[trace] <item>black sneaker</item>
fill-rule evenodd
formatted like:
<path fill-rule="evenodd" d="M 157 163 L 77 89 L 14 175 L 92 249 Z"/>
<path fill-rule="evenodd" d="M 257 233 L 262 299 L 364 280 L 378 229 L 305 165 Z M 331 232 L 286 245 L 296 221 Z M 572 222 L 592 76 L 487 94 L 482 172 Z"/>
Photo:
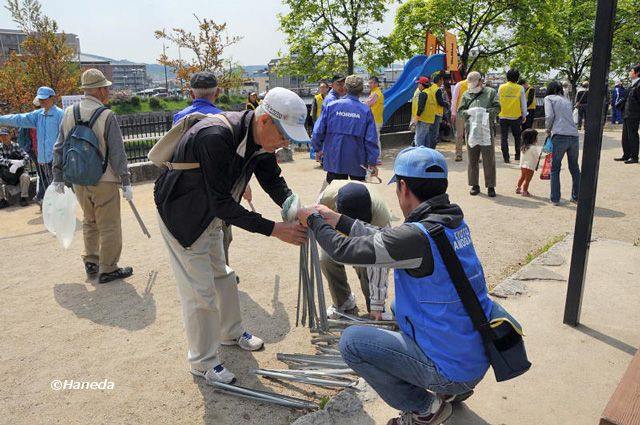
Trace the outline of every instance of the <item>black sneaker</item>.
<path fill-rule="evenodd" d="M 471 190 L 470 191 L 470 195 L 475 196 L 479 194 L 480 192 L 480 187 L 476 185 L 477 186 L 472 186 Z"/>
<path fill-rule="evenodd" d="M 504 159 L 504 163 L 509 164 L 510 162 L 510 158 L 507 156 L 506 156 L 502 159 Z"/>
<path fill-rule="evenodd" d="M 21 197 L 19 202 L 20 206 L 24 207 L 28 206 L 28 199 L 25 197 Z"/>
<path fill-rule="evenodd" d="M 132 267 L 124 267 L 116 270 L 112 272 L 106 273 L 101 273 L 99 277 L 99 283 L 107 283 L 116 280 L 123 279 L 129 277 L 134 273 Z"/>
<path fill-rule="evenodd" d="M 491 188 L 488 188 L 488 196 L 494 198 L 492 197 L 496 197 L 496 193 L 494 188 L 493 187 L 489 187 Z"/>
<path fill-rule="evenodd" d="M 0 200 L 0 209 L 2 209 L 6 208 L 10 206 L 9 202 L 5 199 L 1 199 L 3 200 Z"/>
<path fill-rule="evenodd" d="M 623 157 L 614 158 L 614 161 L 623 162 L 628 160 L 630 158 L 626 157 L 622 156 Z"/>
<path fill-rule="evenodd" d="M 639 159 L 637 158 L 630 158 L 623 162 L 626 164 L 637 164 L 639 161 Z"/>
<path fill-rule="evenodd" d="M 91 262 L 87 262 L 83 265 L 85 265 L 85 269 L 86 273 L 89 277 L 95 277 L 96 273 L 97 275 L 99 271 L 99 266 L 96 264 Z"/>

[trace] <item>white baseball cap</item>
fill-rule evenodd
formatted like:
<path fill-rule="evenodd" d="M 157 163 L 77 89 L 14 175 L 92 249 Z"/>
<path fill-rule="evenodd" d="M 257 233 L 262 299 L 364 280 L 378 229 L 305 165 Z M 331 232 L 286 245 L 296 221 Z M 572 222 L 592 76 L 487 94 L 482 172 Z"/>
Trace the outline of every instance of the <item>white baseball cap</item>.
<path fill-rule="evenodd" d="M 310 141 L 305 125 L 307 114 L 307 108 L 303 100 L 295 93 L 279 86 L 268 91 L 260 106 L 272 119 L 284 137 L 295 143 L 306 143 Z"/>

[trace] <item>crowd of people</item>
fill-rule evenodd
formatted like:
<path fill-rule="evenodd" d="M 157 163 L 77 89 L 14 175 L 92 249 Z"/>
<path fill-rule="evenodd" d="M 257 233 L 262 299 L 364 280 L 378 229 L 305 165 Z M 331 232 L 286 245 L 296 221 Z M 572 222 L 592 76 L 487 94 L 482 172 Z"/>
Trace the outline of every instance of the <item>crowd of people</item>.
<path fill-rule="evenodd" d="M 536 103 L 534 89 L 512 68 L 498 91 L 485 85 L 480 72 L 470 72 L 466 78 L 447 88 L 444 73 L 418 77 L 412 103 L 413 146 L 403 149 L 394 160 L 392 183 L 405 223 L 392 228 L 390 208 L 372 184 L 382 160 L 380 135 L 384 117 L 384 96 L 377 76 L 369 78 L 370 95 L 361 102 L 365 82 L 357 75 L 335 75 L 330 82 L 321 82 L 311 105 L 312 136 L 305 127 L 309 114 L 303 100 L 289 89 L 272 88 L 260 102 L 254 92 L 248 96 L 244 111 L 224 112 L 215 105 L 220 89 L 212 72 L 195 72 L 190 79 L 191 104 L 173 117 L 173 129 L 155 145 L 155 162 L 163 168 L 153 190 L 159 226 L 178 288 L 188 349 L 187 358 L 192 374 L 211 382 L 233 383 L 237 379 L 218 356 L 221 344 L 249 351 L 261 350 L 265 343 L 243 326 L 238 291 L 238 277 L 230 264 L 231 225 L 294 245 L 305 244 L 309 230 L 321 246 L 321 268 L 333 302 L 324 315 L 361 314 L 344 265 L 354 266 L 370 320 L 395 319 L 400 331 L 351 325 L 342 335 L 339 348 L 345 362 L 371 385 L 388 404 L 404 412 L 389 424 L 440 424 L 452 414 L 452 403 L 468 398 L 491 366 L 482 338 L 459 294 L 458 281 L 450 274 L 451 259 L 443 255 L 440 236 L 444 234 L 469 282 L 469 289 L 487 319 L 495 313 L 496 305 L 488 296 L 485 278 L 460 207 L 448 199 L 448 162 L 437 149 L 442 121 L 450 123 L 455 139 L 455 161 L 461 161 L 466 144 L 470 195 L 480 194 L 479 173 L 481 163 L 488 197 L 496 197 L 495 129 L 499 127 L 501 152 L 505 163 L 511 163 L 510 132 L 514 138 L 513 154 L 521 169 L 515 192 L 526 197 L 543 149 L 538 130 L 532 129 Z M 0 177 L 3 188 L 0 208 L 8 205 L 7 187 L 20 191 L 20 204 L 28 204 L 30 178 L 25 167 L 35 159 L 39 185 L 36 199 L 41 200 L 48 185 L 61 194 L 72 188 L 83 211 L 84 267 L 87 276 L 102 284 L 133 275 L 133 268 L 118 266 L 122 249 L 121 196 L 132 202 L 133 192 L 122 135 L 114 114 L 107 107 L 110 83 L 98 69 L 88 69 L 81 76 L 82 101 L 62 110 L 55 105 L 56 93 L 49 87 L 38 88 L 32 112 L 0 116 L 0 125 L 26 129 L 23 143 L 12 142 L 8 128 L 0 128 Z M 544 130 L 552 159 L 550 200 L 557 205 L 561 204 L 560 168 L 566 154 L 572 179 L 571 201 L 577 202 L 580 174 L 578 163 L 579 133 L 589 92 L 586 86 L 570 101 L 562 84 L 553 80 L 546 86 Z M 317 204 L 304 207 L 286 182 L 274 152 L 292 143 L 310 143 L 325 173 Z M 611 104 L 620 109 L 623 123 L 623 156 L 616 159 L 638 163 L 638 124 L 640 120 L 640 64 L 629 71 L 633 83 L 627 91 L 616 83 Z M 242 199 L 252 200 L 249 181 L 254 177 L 282 212 L 283 221 L 272 221 L 240 204 Z M 395 300 L 388 305 L 389 268 L 394 272 Z M 94 151 L 82 154 L 72 148 L 81 141 L 93 144 Z"/>

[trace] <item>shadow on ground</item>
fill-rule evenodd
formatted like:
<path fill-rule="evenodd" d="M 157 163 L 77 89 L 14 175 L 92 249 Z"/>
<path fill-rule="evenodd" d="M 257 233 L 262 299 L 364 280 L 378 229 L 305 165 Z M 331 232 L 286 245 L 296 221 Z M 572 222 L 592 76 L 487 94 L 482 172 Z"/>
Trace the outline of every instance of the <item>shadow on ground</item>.
<path fill-rule="evenodd" d="M 60 306 L 73 312 L 78 318 L 87 319 L 97 324 L 107 326 L 120 328 L 133 331 L 144 329 L 156 320 L 156 303 L 150 291 L 144 291 L 141 295 L 137 292 L 135 287 L 125 281 L 120 280 L 104 284 L 98 284 L 64 283 L 55 285 L 53 290 L 55 299 Z"/>

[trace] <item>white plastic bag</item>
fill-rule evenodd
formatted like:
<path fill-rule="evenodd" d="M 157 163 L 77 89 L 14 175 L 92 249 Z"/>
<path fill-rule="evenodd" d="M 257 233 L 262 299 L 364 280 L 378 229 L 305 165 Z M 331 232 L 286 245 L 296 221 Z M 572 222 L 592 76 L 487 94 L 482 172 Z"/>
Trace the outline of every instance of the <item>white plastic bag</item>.
<path fill-rule="evenodd" d="M 579 119 L 579 112 L 577 108 L 574 108 L 573 111 L 573 118 L 574 124 L 576 124 L 577 126 Z"/>
<path fill-rule="evenodd" d="M 468 141 L 469 146 L 473 147 L 477 145 L 483 146 L 487 146 L 491 145 L 491 139 L 490 118 L 486 108 L 480 107 L 474 107 L 467 110 L 468 118 L 470 124 L 469 128 Z"/>
<path fill-rule="evenodd" d="M 54 186 L 50 185 L 47 189 L 43 201 L 43 219 L 45 226 L 50 232 L 54 234 L 63 247 L 67 249 L 73 240 L 76 228 L 76 213 L 77 203 L 75 195 L 71 189 L 65 186 L 65 194 L 60 194 L 54 190 Z"/>

